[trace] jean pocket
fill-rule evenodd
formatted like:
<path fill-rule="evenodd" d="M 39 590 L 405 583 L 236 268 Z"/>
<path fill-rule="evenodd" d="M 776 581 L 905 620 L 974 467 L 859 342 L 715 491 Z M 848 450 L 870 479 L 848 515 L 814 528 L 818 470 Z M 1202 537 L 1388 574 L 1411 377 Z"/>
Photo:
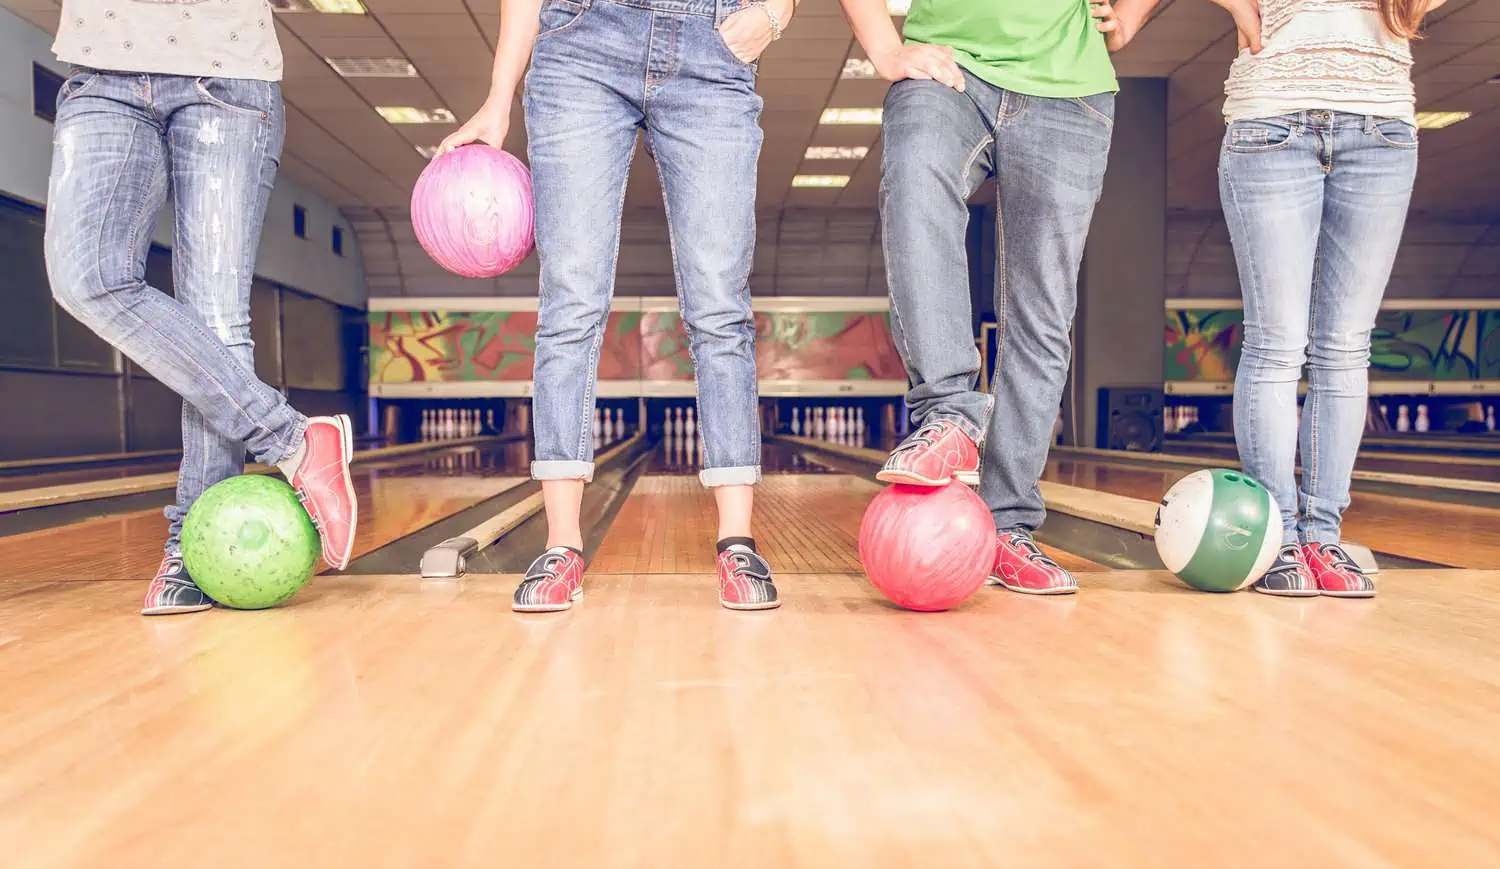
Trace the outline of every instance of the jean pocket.
<path fill-rule="evenodd" d="M 724 56 L 730 61 L 740 67 L 747 68 L 758 73 L 759 57 L 749 61 L 739 58 L 728 45 L 719 25 L 714 28 L 714 36 Z"/>
<path fill-rule="evenodd" d="M 1112 128 L 1115 103 L 1115 95 L 1111 93 L 1072 98 L 1074 102 L 1084 109 L 1085 113 Z"/>
<path fill-rule="evenodd" d="M 1238 121 L 1231 124 L 1226 132 L 1225 147 L 1228 151 L 1243 154 L 1255 154 L 1279 151 L 1289 146 L 1296 134 L 1291 126 L 1278 121 L 1260 120 Z"/>
<path fill-rule="evenodd" d="M 545 0 L 539 12 L 539 29 L 536 39 L 538 40 L 555 35 L 571 28 L 580 21 L 587 7 L 576 0 Z"/>
<path fill-rule="evenodd" d="M 1400 149 L 1416 149 L 1418 145 L 1418 132 L 1414 126 L 1404 121 L 1392 119 L 1378 121 L 1370 130 L 1382 145 Z"/>
<path fill-rule="evenodd" d="M 196 89 L 205 101 L 220 108 L 242 114 L 252 115 L 264 120 L 269 117 L 274 108 L 276 86 L 269 82 L 245 79 L 230 79 L 211 77 L 199 77 L 195 79 Z"/>
<path fill-rule="evenodd" d="M 64 101 L 79 95 L 91 88 L 100 77 L 101 73 L 95 70 L 83 68 L 74 68 L 58 91 L 57 101 L 59 105 Z"/>

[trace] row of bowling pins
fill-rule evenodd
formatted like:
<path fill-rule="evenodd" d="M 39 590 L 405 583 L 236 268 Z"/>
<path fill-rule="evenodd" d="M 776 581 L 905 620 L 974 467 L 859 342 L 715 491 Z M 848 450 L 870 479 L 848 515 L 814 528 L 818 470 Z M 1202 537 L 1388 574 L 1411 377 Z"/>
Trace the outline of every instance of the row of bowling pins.
<path fill-rule="evenodd" d="M 480 470 L 485 465 L 482 461 L 483 453 L 477 448 L 469 447 L 457 449 L 448 449 L 428 459 L 429 467 L 439 470 L 461 472 Z"/>
<path fill-rule="evenodd" d="M 1181 431 L 1189 426 L 1199 422 L 1199 408 L 1191 405 L 1164 406 L 1163 413 L 1163 431 L 1169 434 Z"/>
<path fill-rule="evenodd" d="M 489 410 L 484 417 L 480 409 L 456 409 L 452 408 L 436 409 L 428 408 L 423 410 L 420 428 L 420 439 L 424 441 L 471 437 L 476 436 L 486 431 L 496 431 L 494 410 Z"/>
<path fill-rule="evenodd" d="M 668 438 L 676 437 L 691 440 L 698 429 L 698 425 L 695 419 L 695 411 L 693 407 L 666 408 L 663 429 L 663 435 Z"/>
<path fill-rule="evenodd" d="M 613 409 L 601 408 L 596 406 L 592 430 L 596 446 L 601 443 L 609 443 L 619 437 L 624 437 L 626 433 L 626 425 L 623 409 L 617 408 Z"/>
<path fill-rule="evenodd" d="M 815 407 L 807 409 L 805 420 L 798 411 L 802 409 L 793 407 L 790 426 L 792 434 L 837 442 L 862 443 L 866 429 L 863 407 Z"/>
<path fill-rule="evenodd" d="M 1428 432 L 1430 428 L 1430 418 L 1427 404 L 1418 404 L 1416 408 L 1416 416 L 1414 421 L 1411 415 L 1407 404 L 1398 405 L 1396 419 L 1392 424 L 1387 405 L 1381 403 L 1380 410 L 1382 415 L 1386 420 L 1398 432 Z"/>

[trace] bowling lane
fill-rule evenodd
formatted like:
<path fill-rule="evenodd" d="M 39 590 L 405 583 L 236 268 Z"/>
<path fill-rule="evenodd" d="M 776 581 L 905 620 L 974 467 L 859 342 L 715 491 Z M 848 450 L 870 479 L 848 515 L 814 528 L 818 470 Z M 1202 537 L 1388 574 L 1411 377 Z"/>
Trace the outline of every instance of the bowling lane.
<path fill-rule="evenodd" d="M 867 504 L 883 486 L 829 467 L 792 445 L 773 440 L 763 445 L 763 479 L 757 487 L 754 532 L 758 545 L 779 574 L 862 574 L 858 553 L 858 529 Z M 670 441 L 664 441 L 645 474 L 637 481 L 590 562 L 590 573 L 619 574 L 714 574 L 717 525 L 713 495 L 696 480 L 697 464 L 672 458 Z M 1101 571 L 1107 568 L 1055 548 L 1044 547 L 1053 558 L 1074 571 Z"/>
<path fill-rule="evenodd" d="M 456 448 L 440 452 L 356 464 L 352 471 L 361 516 L 354 549 L 356 558 L 409 533 L 525 482 L 531 447 L 524 440 L 504 443 Z M 100 581 L 145 579 L 155 572 L 167 523 L 158 508 L 128 512 L 0 538 L 0 563 L 7 566 L 0 579 L 39 581 Z"/>
<path fill-rule="evenodd" d="M 0 492 L 118 479 L 177 471 L 181 456 L 173 455 L 110 463 L 69 467 L 53 470 L 31 470 L 13 473 L 0 473 Z"/>
<path fill-rule="evenodd" d="M 1500 511 L 1458 504 L 1399 498 L 1387 495 L 1355 492 L 1344 522 L 1345 536 L 1376 551 L 1447 566 L 1491 569 L 1500 568 Z M 1161 469 L 1083 459 L 1054 459 L 1049 459 L 1043 478 L 1061 483 L 1124 495 L 1150 501 L 1159 501 L 1169 487 L 1189 471 L 1180 467 Z"/>
<path fill-rule="evenodd" d="M 1491 481 L 1500 481 L 1500 458 L 1453 455 L 1436 452 L 1405 452 L 1367 448 L 1361 450 L 1356 461 L 1356 470 L 1365 471 L 1422 475 L 1444 478 Z M 1238 452 L 1232 443 L 1205 441 L 1177 440 L 1167 445 L 1165 453 L 1238 461 Z"/>

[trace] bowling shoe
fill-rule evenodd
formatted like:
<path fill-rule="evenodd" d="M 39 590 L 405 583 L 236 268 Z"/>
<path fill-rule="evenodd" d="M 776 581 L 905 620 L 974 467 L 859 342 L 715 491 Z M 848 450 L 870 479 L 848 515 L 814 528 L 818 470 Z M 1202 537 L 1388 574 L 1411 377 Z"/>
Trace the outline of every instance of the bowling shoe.
<path fill-rule="evenodd" d="M 1373 581 L 1338 544 L 1326 544 L 1310 543 L 1302 547 L 1303 556 L 1322 596 L 1364 598 L 1375 597 L 1376 591 Z"/>
<path fill-rule="evenodd" d="M 574 601 L 581 599 L 583 592 L 584 563 L 580 552 L 567 547 L 559 546 L 548 549 L 529 566 L 523 581 L 514 592 L 512 609 L 517 612 L 534 613 L 563 611 L 571 608 Z"/>
<path fill-rule="evenodd" d="M 1255 591 L 1270 595 L 1292 597 L 1310 597 L 1319 595 L 1319 586 L 1303 555 L 1301 548 L 1296 545 L 1288 545 L 1281 549 L 1269 569 L 1252 586 Z"/>
<path fill-rule="evenodd" d="M 1078 589 L 1077 579 L 1041 551 L 1028 531 L 1017 528 L 998 533 L 996 557 L 989 582 L 1019 593 L 1039 595 L 1059 595 L 1075 593 Z"/>
<path fill-rule="evenodd" d="M 303 447 L 279 466 L 287 480 L 293 487 L 319 532 L 324 560 L 335 569 L 347 568 L 354 542 L 357 519 L 357 504 L 349 468 L 353 450 L 352 423 L 347 415 L 309 419 L 304 435 Z"/>
<path fill-rule="evenodd" d="M 733 545 L 718 554 L 717 560 L 720 589 L 720 603 L 726 608 L 733 610 L 765 610 L 780 607 L 779 595 L 773 580 L 770 566 L 762 556 L 747 546 Z"/>
<path fill-rule="evenodd" d="M 198 588 L 186 571 L 181 556 L 167 556 L 162 561 L 155 576 L 149 585 L 141 612 L 147 616 L 189 613 L 212 609 L 213 601 Z"/>
<path fill-rule="evenodd" d="M 877 479 L 888 483 L 937 487 L 946 486 L 954 477 L 970 486 L 979 482 L 979 454 L 975 442 L 950 420 L 937 420 L 921 426 L 893 450 L 884 466 L 877 474 Z"/>

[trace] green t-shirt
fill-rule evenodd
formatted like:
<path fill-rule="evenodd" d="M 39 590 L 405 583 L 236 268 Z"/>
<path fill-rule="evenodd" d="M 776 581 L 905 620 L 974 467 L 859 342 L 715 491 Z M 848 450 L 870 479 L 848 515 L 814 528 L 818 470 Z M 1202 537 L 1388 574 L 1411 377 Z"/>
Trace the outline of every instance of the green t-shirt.
<path fill-rule="evenodd" d="M 986 82 L 1017 93 L 1043 97 L 1082 97 L 1119 90 L 1105 42 L 1091 17 L 1088 0 L 912 0 L 903 35 L 908 42 L 951 46 L 958 64 Z"/>

